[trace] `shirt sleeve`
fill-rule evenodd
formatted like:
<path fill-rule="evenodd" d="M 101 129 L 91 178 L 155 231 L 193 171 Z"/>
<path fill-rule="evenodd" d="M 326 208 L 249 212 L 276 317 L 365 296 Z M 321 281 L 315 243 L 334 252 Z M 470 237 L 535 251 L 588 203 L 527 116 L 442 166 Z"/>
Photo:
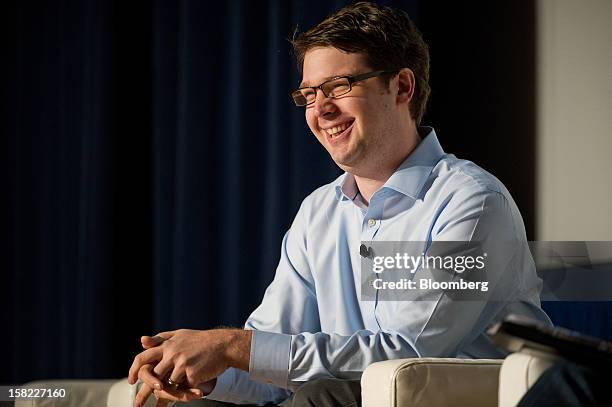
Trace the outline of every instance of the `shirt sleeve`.
<path fill-rule="evenodd" d="M 442 293 L 432 300 L 412 301 L 380 301 L 375 308 L 379 331 L 361 330 L 349 335 L 321 332 L 312 316 L 317 315 L 315 310 L 316 300 L 308 276 L 303 274 L 291 258 L 291 242 L 284 241 L 284 260 L 261 308 L 255 311 L 250 327 L 270 331 L 264 336 L 255 335 L 256 340 L 251 350 L 251 377 L 259 381 L 270 382 L 280 387 L 292 389 L 299 387 L 303 382 L 320 377 L 333 377 L 358 380 L 366 367 L 376 361 L 420 356 L 455 357 L 464 345 L 474 340 L 504 305 L 503 301 L 459 301 Z M 507 296 L 511 296 L 517 281 L 517 264 L 524 265 L 524 259 L 508 249 L 507 241 L 525 241 L 522 221 L 516 218 L 518 211 L 501 193 L 489 191 L 464 191 L 453 196 L 441 210 L 431 229 L 431 241 L 478 241 L 483 251 L 488 252 L 491 261 L 487 268 L 493 270 L 488 277 L 490 286 L 497 286 L 503 276 Z M 276 352 L 280 353 L 278 357 L 269 357 Z M 283 357 L 288 345 L 287 359 Z M 291 333 L 300 328 L 304 328 L 298 333 Z M 304 327 L 299 324 L 305 318 Z M 286 368 L 286 377 L 281 371 Z"/>
<path fill-rule="evenodd" d="M 233 368 L 229 368 L 224 373 L 217 377 L 217 382 L 212 392 L 204 398 L 213 400 L 236 404 L 261 405 L 265 405 L 268 403 L 279 403 L 290 396 L 290 392 L 272 385 L 251 380 L 247 372 Z"/>

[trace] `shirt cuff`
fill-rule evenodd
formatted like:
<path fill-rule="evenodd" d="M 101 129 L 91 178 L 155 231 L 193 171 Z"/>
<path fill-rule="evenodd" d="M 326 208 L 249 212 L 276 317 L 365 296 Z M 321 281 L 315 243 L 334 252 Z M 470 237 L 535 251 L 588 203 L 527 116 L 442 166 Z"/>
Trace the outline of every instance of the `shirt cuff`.
<path fill-rule="evenodd" d="M 230 368 L 223 373 L 217 377 L 216 383 L 211 393 L 202 398 L 208 399 L 207 398 L 215 399 L 223 396 L 229 393 L 231 388 L 234 381 L 234 369 Z"/>
<path fill-rule="evenodd" d="M 273 385 L 283 388 L 287 388 L 287 384 L 289 371 L 289 364 L 292 336 L 288 334 L 275 333 L 256 330 L 253 330 L 251 342 L 250 360 L 249 367 L 249 379 Z"/>

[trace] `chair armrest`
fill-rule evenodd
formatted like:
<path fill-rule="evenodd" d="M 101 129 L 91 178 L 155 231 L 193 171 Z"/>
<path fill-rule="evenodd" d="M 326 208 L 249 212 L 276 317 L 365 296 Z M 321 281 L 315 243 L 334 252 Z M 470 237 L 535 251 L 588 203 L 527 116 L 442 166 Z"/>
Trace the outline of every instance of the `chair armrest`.
<path fill-rule="evenodd" d="M 40 388 L 57 388 L 66 390 L 66 397 L 62 398 L 45 398 L 25 400 L 19 400 L 15 402 L 15 407 L 79 407 L 83 406 L 94 407 L 107 407 L 107 397 L 110 389 L 117 380 L 114 379 L 110 380 L 45 380 L 35 381 L 24 384 L 21 388 L 29 388 L 33 389 Z"/>
<path fill-rule="evenodd" d="M 484 359 L 426 358 L 392 360 L 373 363 L 364 372 L 361 380 L 362 392 L 362 407 L 410 407 L 414 406 L 425 407 L 433 406 L 438 407 L 467 405 L 474 407 L 497 406 L 498 400 L 498 381 L 502 360 Z"/>
<path fill-rule="evenodd" d="M 126 377 L 114 383 L 108 393 L 108 400 L 107 407 L 132 407 L 137 390 L 136 387 L 129 384 Z M 154 406 L 155 397 L 150 397 L 150 399 L 146 402 L 144 407 L 150 407 Z"/>
<path fill-rule="evenodd" d="M 519 352 L 510 354 L 504 361 L 500 372 L 499 387 L 499 407 L 511 407 L 516 406 L 528 389 L 533 385 L 546 369 L 553 365 L 560 358 L 554 354 L 533 350 L 528 348 L 524 348 Z"/>

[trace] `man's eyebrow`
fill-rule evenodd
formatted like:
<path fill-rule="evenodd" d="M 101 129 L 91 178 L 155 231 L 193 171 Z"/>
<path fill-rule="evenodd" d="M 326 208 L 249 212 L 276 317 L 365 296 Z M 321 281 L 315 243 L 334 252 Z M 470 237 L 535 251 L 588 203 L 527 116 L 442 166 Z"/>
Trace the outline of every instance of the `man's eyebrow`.
<path fill-rule="evenodd" d="M 323 78 L 323 79 L 319 84 L 335 78 L 343 77 L 347 77 L 354 76 L 354 74 L 348 73 L 344 74 L 338 74 Z M 303 81 L 299 84 L 298 88 L 308 87 L 312 86 L 307 83 Z"/>

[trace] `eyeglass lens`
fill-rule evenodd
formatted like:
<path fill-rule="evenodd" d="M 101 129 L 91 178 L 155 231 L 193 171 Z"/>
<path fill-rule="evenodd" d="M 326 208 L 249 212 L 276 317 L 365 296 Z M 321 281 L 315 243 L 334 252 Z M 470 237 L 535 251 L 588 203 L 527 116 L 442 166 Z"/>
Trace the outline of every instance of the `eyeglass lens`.
<path fill-rule="evenodd" d="M 324 83 L 320 86 L 325 96 L 334 98 L 349 92 L 351 88 L 348 78 L 339 78 L 337 79 L 331 80 Z M 305 88 L 294 92 L 293 97 L 297 105 L 304 105 L 312 103 L 316 100 L 316 91 L 312 88 Z"/>

